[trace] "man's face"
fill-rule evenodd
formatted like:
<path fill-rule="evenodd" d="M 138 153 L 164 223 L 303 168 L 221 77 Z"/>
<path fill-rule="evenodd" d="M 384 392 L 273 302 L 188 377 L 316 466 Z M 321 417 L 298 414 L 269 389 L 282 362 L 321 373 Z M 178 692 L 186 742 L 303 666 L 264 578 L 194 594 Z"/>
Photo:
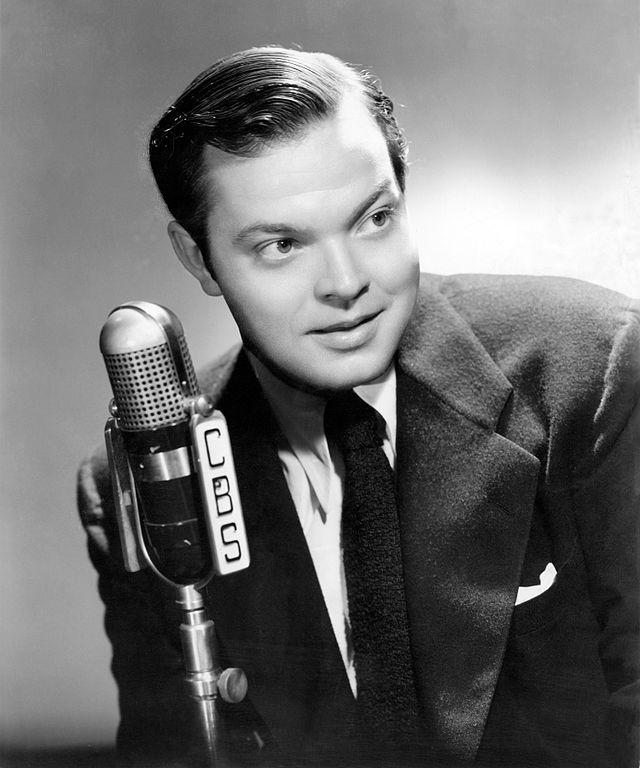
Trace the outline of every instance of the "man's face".
<path fill-rule="evenodd" d="M 206 156 L 211 213 L 207 222 L 215 289 L 223 294 L 238 325 L 245 343 L 273 372 L 303 388 L 322 391 L 351 388 L 380 376 L 389 366 L 414 305 L 419 277 L 418 255 L 408 225 L 404 199 L 396 181 L 384 138 L 378 126 L 355 97 L 350 97 L 335 117 L 314 124 L 301 138 L 283 143 L 252 158 L 239 158 L 209 147 Z"/>

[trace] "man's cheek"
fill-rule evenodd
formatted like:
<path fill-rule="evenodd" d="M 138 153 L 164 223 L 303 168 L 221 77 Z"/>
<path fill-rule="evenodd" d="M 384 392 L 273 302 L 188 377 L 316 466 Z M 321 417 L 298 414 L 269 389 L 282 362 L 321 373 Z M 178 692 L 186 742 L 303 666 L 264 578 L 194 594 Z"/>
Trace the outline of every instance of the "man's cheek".
<path fill-rule="evenodd" d="M 412 263 L 406 263 L 400 266 L 396 265 L 396 269 L 390 270 L 388 279 L 386 284 L 388 292 L 394 296 L 400 294 L 406 293 L 414 289 L 417 285 L 419 274 L 419 269 Z"/>

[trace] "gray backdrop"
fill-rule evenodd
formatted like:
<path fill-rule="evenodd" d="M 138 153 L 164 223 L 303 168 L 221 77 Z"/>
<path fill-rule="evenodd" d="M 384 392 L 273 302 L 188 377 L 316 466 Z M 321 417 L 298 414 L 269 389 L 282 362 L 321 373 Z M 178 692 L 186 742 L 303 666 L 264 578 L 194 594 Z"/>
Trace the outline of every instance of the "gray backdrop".
<path fill-rule="evenodd" d="M 236 335 L 222 303 L 205 297 L 174 259 L 164 232 L 166 218 L 150 182 L 144 159 L 145 134 L 156 116 L 195 74 L 220 56 L 253 44 L 276 43 L 321 49 L 376 70 L 395 102 L 411 142 L 410 205 L 425 268 L 439 272 L 492 271 L 568 274 L 640 294 L 637 76 L 638 26 L 636 1 L 616 0 L 254 0 L 6 0 L 2 4 L 2 402 L 2 531 L 0 537 L 2 620 L 0 640 L 0 745 L 46 745 L 109 742 L 117 720 L 116 693 L 108 672 L 110 650 L 101 628 L 102 615 L 74 506 L 74 472 L 79 458 L 100 439 L 110 393 L 96 341 L 107 312 L 127 299 L 145 299 L 167 304 L 182 318 L 196 366 L 228 346 Z"/>

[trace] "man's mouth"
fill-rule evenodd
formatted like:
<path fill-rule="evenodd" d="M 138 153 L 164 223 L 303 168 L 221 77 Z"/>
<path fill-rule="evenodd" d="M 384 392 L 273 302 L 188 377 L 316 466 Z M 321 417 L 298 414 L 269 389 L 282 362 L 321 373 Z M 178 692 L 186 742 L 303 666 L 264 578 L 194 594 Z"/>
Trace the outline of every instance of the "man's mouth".
<path fill-rule="evenodd" d="M 379 310 L 375 312 L 364 314 L 319 328 L 310 333 L 322 347 L 340 353 L 355 351 L 362 348 L 372 342 L 376 337 L 379 324 L 378 320 L 384 310 Z"/>
<path fill-rule="evenodd" d="M 314 333 L 325 334 L 347 332 L 359 327 L 369 322 L 381 314 L 381 310 L 375 312 L 360 316 L 351 320 L 347 320 L 317 329 L 313 331 Z"/>

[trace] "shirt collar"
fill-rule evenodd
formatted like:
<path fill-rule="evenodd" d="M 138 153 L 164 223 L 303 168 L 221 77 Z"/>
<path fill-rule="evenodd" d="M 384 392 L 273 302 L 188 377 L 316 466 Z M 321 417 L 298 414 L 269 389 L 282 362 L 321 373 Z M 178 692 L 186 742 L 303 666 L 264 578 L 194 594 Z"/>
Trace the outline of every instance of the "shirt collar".
<path fill-rule="evenodd" d="M 363 400 L 377 411 L 383 417 L 386 427 L 386 434 L 392 445 L 395 455 L 396 429 L 396 376 L 395 367 L 392 363 L 384 374 L 371 382 L 358 386 L 354 390 Z"/>

